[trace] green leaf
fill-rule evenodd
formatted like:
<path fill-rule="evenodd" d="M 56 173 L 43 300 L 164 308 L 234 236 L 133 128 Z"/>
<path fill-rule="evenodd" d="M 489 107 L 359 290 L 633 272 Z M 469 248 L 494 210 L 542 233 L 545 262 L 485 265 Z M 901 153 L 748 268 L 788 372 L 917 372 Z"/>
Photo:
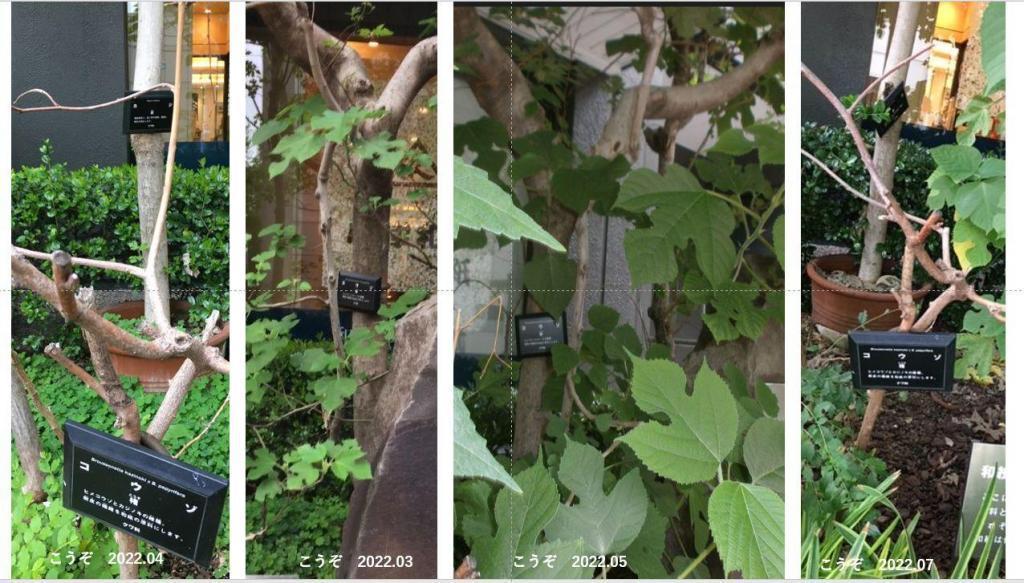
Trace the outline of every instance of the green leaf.
<path fill-rule="evenodd" d="M 765 487 L 729 481 L 725 481 L 717 486 L 711 496 L 708 506 L 708 516 L 711 530 L 727 575 L 737 571 L 746 579 L 781 579 L 784 575 L 784 504 L 779 496 Z"/>
<path fill-rule="evenodd" d="M 732 156 L 741 156 L 751 151 L 755 148 L 755 144 L 751 141 L 747 139 L 743 129 L 737 128 L 730 128 L 720 134 L 717 142 L 709 150 L 709 152 L 717 152 L 726 154 Z"/>
<path fill-rule="evenodd" d="M 685 376 L 680 367 L 671 361 L 648 361 L 634 356 L 631 391 L 638 407 L 651 415 L 666 414 L 669 421 L 668 425 L 653 420 L 644 422 L 621 438 L 649 469 L 662 476 L 684 485 L 711 479 L 717 474 L 720 464 L 736 445 L 739 417 L 735 400 L 725 382 L 704 363 L 696 376 L 692 395 L 685 394 Z"/>
<path fill-rule="evenodd" d="M 956 183 L 946 175 L 945 175 L 941 169 L 932 173 L 929 177 L 927 182 L 930 189 L 927 201 L 928 205 L 931 210 L 941 210 L 944 206 L 954 204 L 956 191 L 958 187 Z"/>
<path fill-rule="evenodd" d="M 277 463 L 277 459 L 267 448 L 259 448 L 254 453 L 254 457 L 247 459 L 247 469 L 246 480 L 255 480 L 264 476 L 273 475 Z"/>
<path fill-rule="evenodd" d="M 311 389 L 321 403 L 325 411 L 332 412 L 336 410 L 347 399 L 353 395 L 357 387 L 357 383 L 354 378 L 346 377 L 337 377 L 332 375 L 318 379 L 311 384 Z"/>
<path fill-rule="evenodd" d="M 271 179 L 280 174 L 293 162 L 302 163 L 316 155 L 324 146 L 326 142 L 322 135 L 314 132 L 306 126 L 300 126 L 292 133 L 283 137 L 279 140 L 272 153 L 280 157 L 280 160 L 276 161 L 270 165 L 269 170 Z"/>
<path fill-rule="evenodd" d="M 523 281 L 535 301 L 549 314 L 556 319 L 560 318 L 574 295 L 576 267 L 576 263 L 563 254 L 543 250 L 525 263 L 523 270 Z"/>
<path fill-rule="evenodd" d="M 783 131 L 774 125 L 763 123 L 751 124 L 745 130 L 755 136 L 755 140 L 758 150 L 760 163 L 762 167 L 769 164 L 778 165 L 783 165 L 785 161 L 785 148 Z"/>
<path fill-rule="evenodd" d="M 285 455 L 283 459 L 287 466 L 286 489 L 291 490 L 300 490 L 315 483 L 320 477 L 322 468 L 316 467 L 312 464 L 318 464 L 324 460 L 327 454 L 326 445 L 321 443 L 315 447 L 309 444 L 304 444 Z"/>
<path fill-rule="evenodd" d="M 763 417 L 756 420 L 750 427 L 744 439 L 743 450 L 743 458 L 753 484 L 766 486 L 781 496 L 784 492 L 784 424 L 780 420 Z"/>
<path fill-rule="evenodd" d="M 638 469 L 634 469 L 617 482 L 609 495 L 605 495 L 603 489 L 604 459 L 600 451 L 591 446 L 567 440 L 566 450 L 563 454 L 558 474 L 559 480 L 579 498 L 579 503 L 572 506 L 560 506 L 555 517 L 545 530 L 548 539 L 568 541 L 582 538 L 587 548 L 592 552 L 599 555 L 622 552 L 633 542 L 643 526 L 648 499 Z"/>
<path fill-rule="evenodd" d="M 991 99 L 984 95 L 980 95 L 972 98 L 957 118 L 955 122 L 957 126 L 965 126 L 957 135 L 957 141 L 959 145 L 969 146 L 973 145 L 978 134 L 985 135 L 989 133 L 992 123 L 989 109 L 991 105 Z"/>
<path fill-rule="evenodd" d="M 990 94 L 1005 88 L 1005 35 L 1006 29 L 1005 4 L 1000 2 L 990 2 L 985 10 L 980 30 L 982 49 L 982 64 L 987 80 L 986 93 Z"/>
<path fill-rule="evenodd" d="M 661 560 L 665 550 L 665 534 L 668 528 L 668 519 L 661 514 L 653 503 L 648 503 L 645 520 L 640 532 L 637 537 L 625 551 L 629 568 L 641 579 L 668 579 L 668 574 Z"/>
<path fill-rule="evenodd" d="M 314 130 L 325 131 L 326 140 L 337 143 L 346 143 L 350 138 L 353 130 L 365 120 L 384 116 L 385 110 L 368 110 L 356 107 L 340 112 L 327 109 L 311 118 L 310 125 Z"/>
<path fill-rule="evenodd" d="M 395 319 L 405 314 L 429 295 L 429 292 L 425 289 L 414 288 L 404 292 L 397 300 L 390 304 L 385 304 L 380 307 L 378 311 L 378 315 L 390 319 Z"/>
<path fill-rule="evenodd" d="M 593 200 L 595 210 L 602 214 L 607 212 L 614 204 L 619 191 L 619 179 L 631 169 L 628 161 L 621 155 L 612 160 L 599 156 L 591 156 L 584 159 L 577 168 L 565 168 L 555 171 L 551 180 L 551 190 L 556 199 L 568 208 L 580 215 L 587 210 L 589 203 Z"/>
<path fill-rule="evenodd" d="M 311 348 L 292 354 L 291 359 L 292 365 L 302 372 L 313 373 L 317 373 L 337 368 L 339 361 L 337 355 L 327 352 L 321 348 Z"/>
<path fill-rule="evenodd" d="M 976 334 L 959 333 L 957 337 L 957 349 L 961 353 L 954 366 L 954 376 L 959 379 L 968 379 L 971 375 L 984 377 L 990 373 L 995 351 L 995 342 L 993 338 Z"/>
<path fill-rule="evenodd" d="M 616 310 L 608 306 L 601 304 L 594 304 L 588 311 L 588 321 L 593 329 L 606 333 L 612 333 L 618 324 L 620 316 Z"/>
<path fill-rule="evenodd" d="M 973 147 L 958 145 L 945 145 L 932 149 L 930 153 L 938 167 L 946 175 L 955 182 L 960 183 L 974 175 L 977 171 L 982 161 L 981 153 Z"/>
<path fill-rule="evenodd" d="M 364 160 L 372 160 L 374 166 L 382 169 L 395 170 L 406 155 L 408 148 L 406 142 L 400 139 L 391 139 L 391 135 L 387 132 L 383 132 L 370 138 L 356 142 L 352 153 Z"/>
<path fill-rule="evenodd" d="M 532 176 L 544 171 L 547 167 L 547 163 L 542 157 L 533 152 L 529 152 L 513 160 L 509 169 L 510 178 L 514 181 L 518 181 Z"/>
<path fill-rule="evenodd" d="M 262 122 L 260 126 L 253 134 L 250 139 L 250 146 L 258 146 L 267 140 L 281 133 L 290 127 L 290 122 L 278 118 L 275 118 Z"/>
<path fill-rule="evenodd" d="M 481 541 L 471 552 L 478 562 L 478 569 L 482 577 L 490 579 L 509 579 L 514 575 L 513 555 L 524 555 L 537 544 L 538 537 L 554 517 L 559 506 L 558 488 L 555 482 L 541 463 L 537 464 L 515 476 L 515 480 L 522 491 L 521 496 L 504 487 L 498 494 L 493 513 L 497 527 L 495 537 Z"/>
<path fill-rule="evenodd" d="M 562 455 L 558 471 L 558 478 L 562 485 L 567 488 L 582 500 L 596 499 L 604 496 L 603 487 L 604 459 L 600 451 L 591 446 L 577 442 L 571 439 L 566 439 L 566 446 Z"/>
<path fill-rule="evenodd" d="M 673 282 L 678 274 L 678 267 L 675 257 L 672 243 L 664 234 L 656 232 L 650 229 L 631 229 L 624 234 L 624 250 L 633 286 L 638 287 L 648 284 Z"/>
<path fill-rule="evenodd" d="M 383 347 L 383 343 L 374 333 L 370 328 L 354 328 L 346 335 L 345 340 L 344 351 L 347 358 L 364 357 L 368 357 L 375 356 Z"/>
<path fill-rule="evenodd" d="M 487 231 L 513 239 L 527 238 L 536 241 L 558 252 L 564 252 L 565 248 L 526 214 L 514 205 L 510 194 L 489 180 L 485 172 L 464 162 L 461 158 L 457 157 L 454 162 L 455 167 L 454 182 L 454 227 L 456 237 L 460 227 Z"/>
<path fill-rule="evenodd" d="M 454 476 L 459 477 L 478 477 L 487 479 L 504 485 L 517 494 L 523 493 L 519 486 L 495 458 L 488 448 L 485 439 L 478 434 L 470 413 L 463 400 L 462 392 L 456 388 L 454 398 Z"/>
<path fill-rule="evenodd" d="M 986 233 L 968 220 L 958 220 L 953 227 L 952 246 L 962 271 L 968 273 L 975 268 L 987 265 L 992 260 L 992 255 L 988 249 L 989 239 Z"/>
<path fill-rule="evenodd" d="M 557 375 L 565 375 L 579 364 L 579 356 L 575 350 L 564 344 L 559 343 L 554 345 L 551 349 L 552 365 Z"/>
<path fill-rule="evenodd" d="M 730 237 L 735 227 L 735 218 L 728 204 L 704 191 L 685 193 L 671 203 L 659 205 L 650 215 L 654 224 L 651 231 L 666 235 L 679 249 L 685 249 L 689 241 L 695 246 L 698 267 L 713 286 L 730 279 L 736 259 L 736 248 Z"/>
<path fill-rule="evenodd" d="M 357 480 L 366 480 L 372 478 L 370 465 L 357 441 L 353 439 L 347 439 L 338 445 L 329 441 L 325 444 L 332 459 L 331 464 L 331 472 L 341 481 L 347 480 L 349 476 Z"/>
<path fill-rule="evenodd" d="M 1006 183 L 1004 178 L 993 178 L 985 180 L 973 181 L 961 185 L 956 194 L 956 208 L 961 217 L 969 219 L 978 227 L 985 231 L 990 231 L 996 228 L 996 216 L 1005 214 L 1005 195 Z"/>
<path fill-rule="evenodd" d="M 657 205 L 673 201 L 682 192 L 701 192 L 705 189 L 689 170 L 673 163 L 666 168 L 665 176 L 646 168 L 634 170 L 627 175 L 620 189 L 619 194 L 615 207 L 630 212 L 638 213 Z"/>
<path fill-rule="evenodd" d="M 625 204 L 631 208 L 645 208 L 648 203 L 656 205 L 651 214 L 652 227 L 648 229 L 635 229 L 627 233 L 624 244 L 634 286 L 638 287 L 646 283 L 664 283 L 674 280 L 677 269 L 672 247 L 685 250 L 692 241 L 696 253 L 697 263 L 705 277 L 714 286 L 731 279 L 736 257 L 736 247 L 730 238 L 736 222 L 728 203 L 705 191 L 701 191 L 643 194 L 633 198 Z M 631 205 L 646 205 L 641 207 Z"/>
<path fill-rule="evenodd" d="M 258 503 L 278 496 L 283 490 L 281 483 L 276 477 L 268 477 L 260 482 L 254 493 L 254 498 Z"/>

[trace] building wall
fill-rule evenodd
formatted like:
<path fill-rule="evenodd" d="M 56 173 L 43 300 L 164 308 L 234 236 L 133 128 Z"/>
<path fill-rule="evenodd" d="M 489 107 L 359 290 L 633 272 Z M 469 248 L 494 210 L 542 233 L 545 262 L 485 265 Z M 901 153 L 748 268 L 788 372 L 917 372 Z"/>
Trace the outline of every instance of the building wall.
<path fill-rule="evenodd" d="M 122 96 L 127 91 L 126 12 L 124 3 L 54 3 L 33 2 L 12 4 L 12 96 L 32 88 L 44 88 L 60 103 L 68 105 L 94 104 Z M 48 137 L 54 145 L 56 160 L 66 162 L 72 168 L 92 165 L 115 165 L 125 163 L 128 157 L 128 140 L 122 133 L 123 110 L 119 105 L 91 112 L 60 112 L 14 113 L 12 117 L 12 161 L 14 168 L 39 163 L 39 145 Z M 25 106 L 45 103 L 40 97 L 31 96 L 24 101 Z"/>
<path fill-rule="evenodd" d="M 876 3 L 853 3 L 815 2 L 801 4 L 802 60 L 837 96 L 857 94 L 863 89 L 868 79 L 875 29 Z M 808 81 L 801 80 L 801 100 L 802 120 L 828 124 L 839 123 L 839 119 L 832 107 Z"/>

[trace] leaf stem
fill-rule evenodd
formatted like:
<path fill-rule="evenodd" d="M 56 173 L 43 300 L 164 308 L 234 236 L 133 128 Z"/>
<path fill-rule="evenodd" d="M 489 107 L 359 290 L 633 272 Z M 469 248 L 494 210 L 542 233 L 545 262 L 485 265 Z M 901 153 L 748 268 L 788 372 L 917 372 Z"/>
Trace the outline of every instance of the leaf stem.
<path fill-rule="evenodd" d="M 711 552 L 715 550 L 716 544 L 712 542 L 687 566 L 687 568 L 678 575 L 677 579 L 685 579 L 709 556 Z"/>

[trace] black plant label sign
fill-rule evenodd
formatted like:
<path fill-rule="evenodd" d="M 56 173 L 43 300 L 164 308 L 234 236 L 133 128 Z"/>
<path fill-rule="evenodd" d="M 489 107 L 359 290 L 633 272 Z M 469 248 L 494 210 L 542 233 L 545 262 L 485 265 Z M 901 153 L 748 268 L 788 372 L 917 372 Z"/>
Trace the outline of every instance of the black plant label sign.
<path fill-rule="evenodd" d="M 339 307 L 362 312 L 375 313 L 379 310 L 381 304 L 382 290 L 382 278 L 348 272 L 340 272 L 338 276 L 338 301 Z"/>
<path fill-rule="evenodd" d="M 952 391 L 956 335 L 947 333 L 918 334 L 897 332 L 851 331 L 848 336 L 855 386 L 860 389 L 919 390 Z"/>
<path fill-rule="evenodd" d="M 170 457 L 69 420 L 64 426 L 63 504 L 68 509 L 101 522 L 114 529 L 147 541 L 164 550 L 205 567 L 209 567 L 220 522 L 228 484 L 227 480 Z"/>
<path fill-rule="evenodd" d="M 968 535 L 980 511 L 989 485 L 995 480 L 993 499 L 988 514 L 988 518 L 981 529 L 974 552 L 975 557 L 981 553 L 989 538 L 991 538 L 990 556 L 996 553 L 998 547 L 1005 545 L 1006 525 L 1006 506 L 1005 445 L 974 442 L 972 448 L 961 513 L 961 530 L 959 534 L 959 540 Z"/>
<path fill-rule="evenodd" d="M 563 313 L 560 318 L 556 319 L 545 313 L 516 316 L 515 321 L 517 348 L 517 353 L 520 358 L 539 356 L 550 354 L 552 346 L 559 343 L 568 344 L 565 314 Z"/>
<path fill-rule="evenodd" d="M 893 89 L 885 98 L 884 102 L 890 115 L 888 121 L 880 123 L 870 119 L 864 120 L 861 125 L 862 129 L 869 131 L 876 131 L 879 136 L 884 136 L 889 130 L 909 108 L 909 104 L 904 85 L 901 84 Z"/>
<path fill-rule="evenodd" d="M 128 134 L 149 133 L 169 133 L 171 129 L 174 104 L 174 97 L 171 91 L 154 91 L 137 96 L 125 102 L 124 133 Z"/>

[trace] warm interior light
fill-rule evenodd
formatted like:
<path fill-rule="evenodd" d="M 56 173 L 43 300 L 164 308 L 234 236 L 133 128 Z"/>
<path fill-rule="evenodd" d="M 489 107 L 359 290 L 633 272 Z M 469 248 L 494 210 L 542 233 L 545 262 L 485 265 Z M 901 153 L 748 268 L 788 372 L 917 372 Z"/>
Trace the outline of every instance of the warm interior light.
<path fill-rule="evenodd" d="M 372 40 L 368 42 L 368 46 L 371 48 L 375 48 L 379 47 L 379 42 L 374 40 Z"/>

